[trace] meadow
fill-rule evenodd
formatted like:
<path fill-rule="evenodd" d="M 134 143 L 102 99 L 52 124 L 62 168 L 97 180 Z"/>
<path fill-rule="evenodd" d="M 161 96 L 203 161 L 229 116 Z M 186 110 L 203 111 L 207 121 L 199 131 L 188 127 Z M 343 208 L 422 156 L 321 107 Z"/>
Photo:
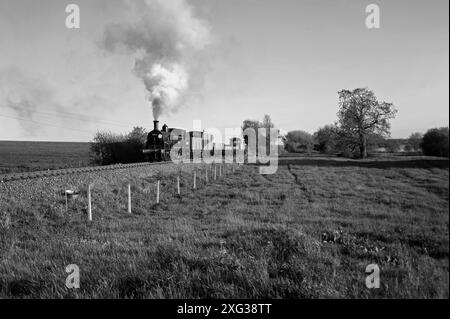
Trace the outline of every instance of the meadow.
<path fill-rule="evenodd" d="M 283 162 L 275 175 L 259 175 L 257 166 L 244 166 L 216 180 L 205 181 L 206 166 L 186 166 L 166 165 L 159 169 L 155 167 L 47 178 L 29 181 L 16 181 L 0 185 L 0 298 L 449 298 L 449 178 L 448 161 L 414 161 L 382 162 L 368 166 L 333 160 L 300 159 Z M 365 269 L 368 264 L 377 264 L 380 269 L 380 289 L 367 289 L 365 283 Z M 67 289 L 65 266 L 76 263 L 80 269 L 80 289 Z M 93 182 L 93 221 L 88 223 L 86 213 L 86 186 Z M 60 192 L 67 187 L 80 190 L 80 197 L 70 201 L 68 212 Z M 126 186 L 129 182 L 132 190 L 132 214 L 127 214 Z M 155 204 L 155 180 L 161 180 L 161 204 Z M 198 189 L 192 190 L 192 175 L 194 168 L 199 178 Z M 181 197 L 176 194 L 176 176 L 181 176 Z"/>
<path fill-rule="evenodd" d="M 72 167 L 80 167 L 89 166 L 89 143 L 79 142 L 36 142 L 14 141 L 0 141 L 0 174 L 35 171 L 51 169 L 60 169 Z"/>

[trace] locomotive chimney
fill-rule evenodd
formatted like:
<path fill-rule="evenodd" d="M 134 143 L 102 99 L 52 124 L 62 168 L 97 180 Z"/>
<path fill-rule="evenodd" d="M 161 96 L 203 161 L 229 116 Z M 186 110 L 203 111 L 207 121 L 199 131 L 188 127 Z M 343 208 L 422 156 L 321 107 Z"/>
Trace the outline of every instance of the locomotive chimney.
<path fill-rule="evenodd" d="M 152 121 L 154 122 L 154 130 L 159 130 L 158 127 L 158 125 L 159 121 L 157 120 Z"/>

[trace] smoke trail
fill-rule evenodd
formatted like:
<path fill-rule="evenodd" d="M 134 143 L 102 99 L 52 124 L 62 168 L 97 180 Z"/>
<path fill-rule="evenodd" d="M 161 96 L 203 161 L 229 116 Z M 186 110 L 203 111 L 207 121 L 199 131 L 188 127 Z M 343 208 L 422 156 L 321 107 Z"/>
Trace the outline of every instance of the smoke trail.
<path fill-rule="evenodd" d="M 25 76 L 20 70 L 14 67 L 0 69 L 0 109 L 4 108 L 12 111 L 21 118 L 25 120 L 32 120 L 34 115 L 38 108 L 38 105 L 44 104 L 52 106 L 54 105 L 52 92 L 44 83 L 41 79 Z M 29 131 L 36 132 L 39 128 L 29 122 L 19 121 L 24 130 Z"/>
<path fill-rule="evenodd" d="M 176 64 L 172 65 L 170 70 L 165 68 L 160 64 L 154 64 L 151 68 L 150 72 L 143 74 L 141 77 L 144 81 L 146 88 L 150 93 L 152 101 L 153 114 L 156 120 L 158 118 L 166 107 L 172 105 L 172 106 L 179 105 L 180 101 L 180 98 L 187 87 L 188 78 L 184 69 Z"/>
<path fill-rule="evenodd" d="M 123 124 L 116 123 L 109 121 L 105 121 L 104 112 L 98 114 L 102 109 L 94 107 L 97 105 L 103 105 L 107 104 L 107 100 L 95 93 L 82 96 L 76 96 L 67 100 L 56 87 L 41 76 L 31 74 L 15 66 L 5 68 L 0 68 L 0 111 L 1 115 L 16 119 L 25 133 L 32 135 L 39 132 L 46 132 L 46 128 L 45 123 L 48 123 L 50 118 L 53 124 L 65 126 L 69 123 L 69 126 L 79 125 L 88 126 L 101 123 L 101 122 L 123 126 Z M 45 118 L 40 125 L 36 125 L 43 117 Z M 73 121 L 77 121 L 74 125 Z"/>
<path fill-rule="evenodd" d="M 195 17 L 191 6 L 184 0 L 149 0 L 142 2 L 130 2 L 131 20 L 121 24 L 111 24 L 106 26 L 102 44 L 105 49 L 112 52 L 118 51 L 122 48 L 135 56 L 134 72 L 143 82 L 149 94 L 149 98 L 153 111 L 153 115 L 156 120 L 161 114 L 174 112 L 182 104 L 193 77 L 198 76 L 197 72 L 199 65 L 196 55 L 206 48 L 210 41 L 209 29 L 203 21 Z"/>

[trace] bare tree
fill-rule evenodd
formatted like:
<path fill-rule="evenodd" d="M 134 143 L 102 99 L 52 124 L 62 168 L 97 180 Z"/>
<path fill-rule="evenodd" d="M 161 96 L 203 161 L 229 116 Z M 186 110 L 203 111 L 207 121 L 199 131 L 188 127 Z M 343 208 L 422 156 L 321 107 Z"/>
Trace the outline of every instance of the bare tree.
<path fill-rule="evenodd" d="M 338 116 L 339 128 L 341 135 L 348 141 L 356 144 L 359 148 L 360 157 L 363 158 L 367 157 L 367 146 L 368 136 L 375 134 L 382 136 L 390 136 L 390 125 L 389 120 L 395 117 L 397 111 L 392 103 L 383 102 L 379 102 L 373 92 L 367 88 L 358 88 L 352 91 L 348 90 L 342 90 L 338 92 L 339 96 L 339 109 Z"/>

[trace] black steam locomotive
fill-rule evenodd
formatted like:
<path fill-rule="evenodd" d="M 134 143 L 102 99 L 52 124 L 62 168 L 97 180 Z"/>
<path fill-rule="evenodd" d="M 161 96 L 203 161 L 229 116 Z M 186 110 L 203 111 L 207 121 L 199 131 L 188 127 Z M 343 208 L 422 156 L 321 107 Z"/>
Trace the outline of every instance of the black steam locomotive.
<path fill-rule="evenodd" d="M 169 128 L 165 123 L 160 131 L 158 125 L 159 121 L 154 121 L 154 129 L 148 134 L 145 148 L 142 153 L 146 156 L 146 160 L 152 162 L 163 161 L 167 161 L 171 159 L 170 154 L 172 147 L 180 141 L 184 147 L 179 149 L 178 155 L 183 156 L 187 156 L 191 159 L 198 156 L 203 157 L 204 152 L 207 152 L 206 148 L 212 140 L 212 136 L 202 131 L 191 131 L 186 134 L 186 130 L 175 128 Z M 213 156 L 214 154 L 214 147 L 210 151 Z M 182 154 L 183 150 L 189 154 Z"/>

